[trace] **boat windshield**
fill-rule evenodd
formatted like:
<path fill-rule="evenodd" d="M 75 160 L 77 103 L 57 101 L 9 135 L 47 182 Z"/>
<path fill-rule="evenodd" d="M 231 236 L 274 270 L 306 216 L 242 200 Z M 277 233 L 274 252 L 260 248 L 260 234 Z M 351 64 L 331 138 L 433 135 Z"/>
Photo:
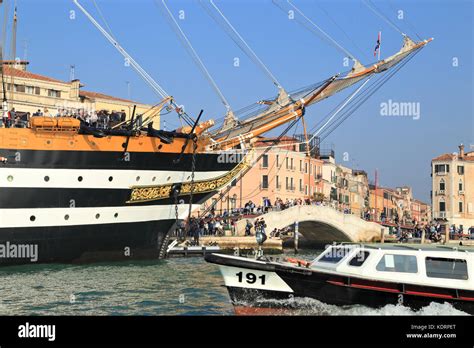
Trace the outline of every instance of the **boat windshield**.
<path fill-rule="evenodd" d="M 335 246 L 328 248 L 323 254 L 323 255 L 316 259 L 315 262 L 320 262 L 333 263 L 333 264 L 337 263 L 343 259 L 349 252 L 353 250 L 354 249 L 348 246 Z"/>

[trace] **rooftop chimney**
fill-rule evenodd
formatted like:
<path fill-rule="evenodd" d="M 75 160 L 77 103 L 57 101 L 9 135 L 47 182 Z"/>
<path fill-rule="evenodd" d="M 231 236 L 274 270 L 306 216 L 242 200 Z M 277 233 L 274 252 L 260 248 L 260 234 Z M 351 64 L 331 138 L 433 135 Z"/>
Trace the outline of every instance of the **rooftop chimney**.
<path fill-rule="evenodd" d="M 5 60 L 4 62 L 3 60 L 3 65 L 8 66 L 12 68 L 20 70 L 25 71 L 27 70 L 27 66 L 29 63 L 29 61 L 21 60 Z"/>
<path fill-rule="evenodd" d="M 464 146 L 465 145 L 461 144 L 459 146 L 459 158 L 461 159 L 463 158 L 465 154 L 464 150 Z"/>

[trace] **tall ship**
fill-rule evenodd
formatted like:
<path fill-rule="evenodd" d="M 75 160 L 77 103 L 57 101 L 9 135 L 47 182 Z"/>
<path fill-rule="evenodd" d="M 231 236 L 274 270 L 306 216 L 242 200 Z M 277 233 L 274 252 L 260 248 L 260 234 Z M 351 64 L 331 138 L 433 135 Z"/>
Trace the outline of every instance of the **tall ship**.
<path fill-rule="evenodd" d="M 277 83 L 278 93 L 276 97 L 260 101 L 237 112 L 228 111 L 219 123 L 209 118 L 204 122 L 203 111 L 195 117 L 189 116 L 170 95 L 164 91 L 78 2 L 74 1 L 90 20 L 139 73 L 163 98 L 138 121 L 134 114 L 129 120 L 107 128 L 94 127 L 72 117 L 31 116 L 25 128 L 5 127 L 0 129 L 0 245 L 8 246 L 36 245 L 38 249 L 36 262 L 78 262 L 158 258 L 164 256 L 172 232 L 208 199 L 240 178 L 257 160 L 251 146 L 257 137 L 284 125 L 282 134 L 304 118 L 306 108 L 352 86 L 356 88 L 335 112 L 332 120 L 337 123 L 350 107 L 355 108 L 384 83 L 426 45 L 432 39 L 415 41 L 404 34 L 401 50 L 389 57 L 365 66 L 355 59 L 353 68 L 345 73 L 332 75 L 322 81 L 290 93 Z M 153 122 L 162 112 L 174 112 L 184 125 L 173 131 L 159 130 L 153 127 Z M 0 257 L 0 265 L 31 263 L 28 257 Z M 223 155 L 240 154 L 237 161 L 222 161 Z M 4 109 L 6 113 L 5 86 L 3 82 Z"/>

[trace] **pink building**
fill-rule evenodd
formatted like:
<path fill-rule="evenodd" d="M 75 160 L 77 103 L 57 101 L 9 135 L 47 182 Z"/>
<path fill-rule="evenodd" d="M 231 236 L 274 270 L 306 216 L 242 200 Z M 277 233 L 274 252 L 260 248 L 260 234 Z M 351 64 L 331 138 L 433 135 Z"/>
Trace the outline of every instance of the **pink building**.
<path fill-rule="evenodd" d="M 280 142 L 264 155 L 253 167 L 225 196 L 215 207 L 217 211 L 222 211 L 243 208 L 247 202 L 251 201 L 257 206 L 263 206 L 264 199 L 269 199 L 273 206 L 278 197 L 284 201 L 294 199 L 303 199 L 313 197 L 317 193 L 323 193 L 322 172 L 322 160 L 307 155 L 305 146 L 300 146 L 299 140 L 289 137 L 283 137 Z M 255 145 L 257 158 L 276 139 L 270 138 L 261 138 Z M 211 203 L 207 202 L 205 206 Z"/>

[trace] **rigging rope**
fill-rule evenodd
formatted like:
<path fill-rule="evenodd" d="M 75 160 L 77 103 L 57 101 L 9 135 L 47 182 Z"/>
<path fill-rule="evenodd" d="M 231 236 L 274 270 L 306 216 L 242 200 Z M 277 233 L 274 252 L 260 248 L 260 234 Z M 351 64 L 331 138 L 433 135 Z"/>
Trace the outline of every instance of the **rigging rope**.
<path fill-rule="evenodd" d="M 389 24 L 393 28 L 403 36 L 405 36 L 407 35 L 403 32 L 402 32 L 400 28 L 387 17 L 383 14 L 381 12 L 370 0 L 362 0 L 365 5 L 373 12 L 382 19 Z"/>
<path fill-rule="evenodd" d="M 415 51 L 403 62 L 393 70 L 382 76 L 378 81 L 374 81 L 367 89 L 364 93 L 358 96 L 359 100 L 355 101 L 351 108 L 347 110 L 340 118 L 333 123 L 332 128 L 327 129 L 320 138 L 320 141 L 324 140 L 328 136 L 334 131 L 363 104 L 369 98 L 377 91 L 387 82 L 416 55 L 420 51 Z"/>
<path fill-rule="evenodd" d="M 411 21 L 407 20 L 409 19 L 404 17 L 403 19 L 408 25 L 420 41 L 424 40 L 420 37 L 415 29 L 416 28 L 412 25 Z M 388 0 L 388 2 L 390 6 L 395 13 L 397 13 L 397 11 L 390 0 Z"/>
<path fill-rule="evenodd" d="M 165 0 L 162 0 L 162 3 L 165 10 L 168 18 L 173 29 L 178 37 L 181 41 L 188 52 L 205 77 L 211 85 L 217 94 L 228 111 L 232 110 L 229 103 L 213 78 L 195 50 L 191 43 L 182 29 L 174 17 L 166 4 Z M 155 0 L 156 4 L 158 0 Z"/>
<path fill-rule="evenodd" d="M 339 24 L 335 21 L 333 17 L 329 15 L 328 11 L 327 11 L 320 5 L 318 1 L 314 2 L 326 15 L 340 30 L 345 36 L 354 46 L 359 52 L 360 54 L 366 58 L 370 58 L 368 59 L 370 62 L 371 57 L 367 54 L 367 52 L 361 49 L 359 45 L 355 42 Z"/>
<path fill-rule="evenodd" d="M 297 7 L 289 0 L 287 0 L 287 3 L 301 15 L 311 26 L 305 24 L 297 19 L 298 24 L 299 23 L 315 35 L 320 36 L 314 29 L 315 27 L 323 37 L 325 39 L 330 43 L 337 49 L 343 52 L 347 56 L 353 60 L 357 60 L 352 53 L 351 53 L 341 45 L 321 28 L 309 18 Z M 284 8 L 278 4 L 276 0 L 272 0 L 273 4 L 278 7 L 284 12 L 286 12 Z"/>
<path fill-rule="evenodd" d="M 107 29 L 111 36 L 115 38 L 115 36 L 112 31 L 111 28 L 108 23 L 99 6 L 96 2 L 96 0 L 93 0 L 93 3 L 96 9 L 99 14 L 99 15 L 107 28 Z"/>
<path fill-rule="evenodd" d="M 364 83 L 359 86 L 346 100 L 333 114 L 312 136 L 308 141 L 308 143 L 314 139 L 316 137 L 324 130 L 327 125 L 331 123 L 331 122 L 346 106 L 363 88 L 370 80 L 372 76 L 369 76 Z"/>
<path fill-rule="evenodd" d="M 234 27 L 223 13 L 212 0 L 209 0 L 209 2 L 215 10 L 221 17 L 229 30 L 226 30 L 225 28 L 206 6 L 204 6 L 201 0 L 201 4 L 208 13 L 214 20 L 229 36 L 238 46 L 256 65 L 260 67 L 265 74 L 270 78 L 277 88 L 282 88 L 281 84 L 280 84 L 276 78 L 269 69 L 260 59 L 235 28 Z"/>

